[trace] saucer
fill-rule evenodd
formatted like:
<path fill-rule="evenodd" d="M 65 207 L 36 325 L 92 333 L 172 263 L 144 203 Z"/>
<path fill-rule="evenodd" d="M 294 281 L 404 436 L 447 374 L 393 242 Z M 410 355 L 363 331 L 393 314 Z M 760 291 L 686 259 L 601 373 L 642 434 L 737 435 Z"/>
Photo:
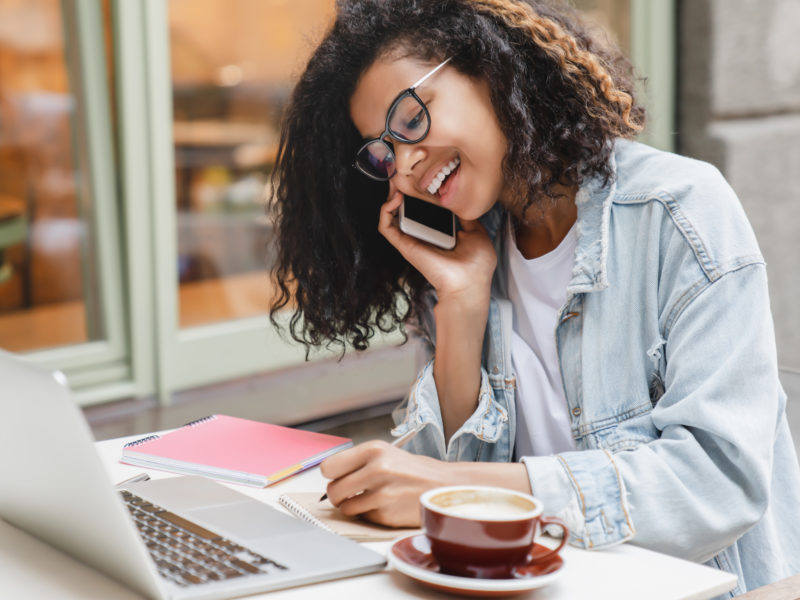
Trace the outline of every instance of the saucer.
<path fill-rule="evenodd" d="M 429 540 L 425 534 L 413 534 L 395 541 L 388 551 L 389 564 L 400 572 L 424 584 L 439 590 L 464 595 L 490 597 L 505 596 L 535 589 L 550 584 L 564 572 L 564 560 L 558 554 L 537 563 L 530 560 L 525 564 L 516 568 L 516 577 L 505 579 L 482 579 L 443 574 L 431 553 Z M 539 544 L 535 544 L 532 553 L 532 559 L 550 549 Z"/>

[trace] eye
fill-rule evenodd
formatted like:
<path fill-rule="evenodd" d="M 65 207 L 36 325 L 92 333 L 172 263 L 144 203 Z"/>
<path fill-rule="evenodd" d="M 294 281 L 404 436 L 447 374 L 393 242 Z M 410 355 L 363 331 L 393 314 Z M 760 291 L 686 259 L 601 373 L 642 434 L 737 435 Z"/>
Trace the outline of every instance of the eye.
<path fill-rule="evenodd" d="M 408 140 L 414 142 L 424 136 L 428 126 L 428 116 L 424 106 L 414 97 L 409 95 L 402 99 L 394 108 L 389 120 L 389 128 L 393 137 L 401 140 Z"/>
<path fill-rule="evenodd" d="M 420 108 L 416 115 L 409 121 L 407 125 L 407 129 L 412 130 L 418 129 L 424 125 L 425 119 L 425 115 L 424 111 Z"/>

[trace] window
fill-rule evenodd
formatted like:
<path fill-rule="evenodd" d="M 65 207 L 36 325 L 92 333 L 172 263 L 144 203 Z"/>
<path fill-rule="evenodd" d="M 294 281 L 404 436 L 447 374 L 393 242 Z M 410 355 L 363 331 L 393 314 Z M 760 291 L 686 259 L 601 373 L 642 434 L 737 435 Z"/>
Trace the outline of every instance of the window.
<path fill-rule="evenodd" d="M 0 257 L 3 271 L 0 277 L 0 337 L 3 347 L 18 352 L 53 348 L 103 339 L 102 300 L 98 291 L 95 222 L 93 218 L 93 191 L 87 177 L 86 156 L 80 154 L 85 141 L 79 127 L 83 100 L 76 89 L 76 74 L 71 72 L 65 56 L 64 21 L 59 0 L 37 0 L 16 3 L 5 0 L 0 3 Z"/>
<path fill-rule="evenodd" d="M 675 43 L 676 21 L 674 0 L 663 0 L 656 2 L 649 0 L 575 0 L 576 7 L 585 12 L 590 20 L 605 28 L 632 60 L 637 75 L 644 80 L 639 90 L 640 99 L 648 111 L 645 131 L 640 136 L 641 141 L 666 150 L 673 150 L 675 146 L 675 68 L 676 47 Z"/>
<path fill-rule="evenodd" d="M 226 0 L 169 0 L 168 9 L 171 66 L 177 224 L 179 293 L 179 323 L 182 328 L 265 314 L 271 296 L 267 271 L 271 263 L 267 250 L 272 228 L 263 203 L 269 192 L 267 186 L 277 150 L 281 114 L 292 87 L 292 78 L 299 70 L 313 44 L 333 15 L 332 0 L 308 0 L 293 3 L 256 0 L 238 0 L 234 12 Z"/>

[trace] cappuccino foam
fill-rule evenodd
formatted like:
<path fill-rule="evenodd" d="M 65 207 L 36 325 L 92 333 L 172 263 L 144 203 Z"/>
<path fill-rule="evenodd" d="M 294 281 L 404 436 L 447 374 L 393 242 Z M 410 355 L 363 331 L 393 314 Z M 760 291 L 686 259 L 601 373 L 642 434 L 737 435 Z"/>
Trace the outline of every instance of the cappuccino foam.
<path fill-rule="evenodd" d="M 444 510 L 449 514 L 460 517 L 476 519 L 488 518 L 490 519 L 517 518 L 530 512 L 532 508 L 527 508 L 511 503 L 500 501 L 494 501 L 488 500 L 447 506 Z"/>

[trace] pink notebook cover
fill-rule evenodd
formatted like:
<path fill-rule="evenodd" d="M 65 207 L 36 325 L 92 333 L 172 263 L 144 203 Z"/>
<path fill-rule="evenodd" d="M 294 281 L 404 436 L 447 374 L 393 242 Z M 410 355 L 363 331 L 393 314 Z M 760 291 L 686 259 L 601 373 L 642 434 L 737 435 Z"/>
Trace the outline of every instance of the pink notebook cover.
<path fill-rule="evenodd" d="M 125 446 L 121 462 L 185 473 L 202 474 L 212 477 L 253 485 L 266 486 L 321 462 L 327 456 L 352 445 L 352 441 L 346 438 L 253 421 L 224 415 L 213 415 L 186 425 L 162 436 L 143 439 Z"/>

